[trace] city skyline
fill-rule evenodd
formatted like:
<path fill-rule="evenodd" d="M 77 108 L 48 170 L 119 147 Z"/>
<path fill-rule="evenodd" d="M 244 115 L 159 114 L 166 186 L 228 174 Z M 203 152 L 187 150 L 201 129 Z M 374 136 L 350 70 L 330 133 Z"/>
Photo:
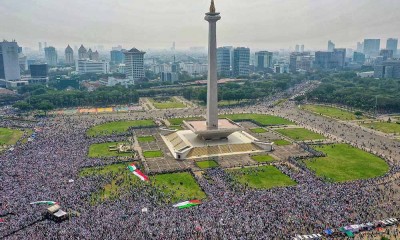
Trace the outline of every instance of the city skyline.
<path fill-rule="evenodd" d="M 58 1 L 38 0 L 29 5 L 9 0 L 5 0 L 0 7 L 0 22 L 6 23 L 2 29 L 2 38 L 7 40 L 16 39 L 21 45 L 36 49 L 39 42 L 47 42 L 49 46 L 60 48 L 69 45 L 73 46 L 83 43 L 89 45 L 104 45 L 107 49 L 120 44 L 124 46 L 136 46 L 143 49 L 168 49 L 175 41 L 177 49 L 184 49 L 193 46 L 205 46 L 206 38 L 203 33 L 208 30 L 203 26 L 198 9 L 206 9 L 209 1 L 148 0 L 143 4 L 133 4 L 125 0 L 110 2 L 104 0 L 79 2 L 75 0 L 66 2 Z M 293 48 L 297 44 L 304 44 L 306 49 L 320 50 L 325 49 L 328 40 L 332 40 L 338 47 L 355 48 L 356 43 L 366 38 L 378 38 L 383 40 L 400 37 L 400 32 L 396 27 L 400 22 L 393 1 L 385 0 L 377 2 L 368 0 L 347 2 L 343 0 L 327 0 L 323 2 L 311 0 L 289 1 L 268 1 L 254 0 L 250 2 L 235 0 L 220 0 L 215 3 L 224 14 L 224 21 L 219 28 L 219 46 L 229 45 L 250 47 L 256 49 L 269 49 L 273 50 Z M 70 6 L 67 12 L 64 6 Z"/>

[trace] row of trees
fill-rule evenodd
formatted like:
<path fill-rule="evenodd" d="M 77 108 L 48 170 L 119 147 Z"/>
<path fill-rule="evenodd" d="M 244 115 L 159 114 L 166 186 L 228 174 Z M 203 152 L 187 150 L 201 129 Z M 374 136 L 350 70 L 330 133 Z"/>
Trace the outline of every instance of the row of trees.
<path fill-rule="evenodd" d="M 384 79 L 362 78 L 358 77 L 355 73 L 351 72 L 347 73 L 333 74 L 320 80 L 323 82 L 319 87 L 307 95 L 308 98 L 319 102 L 340 104 L 369 111 L 374 111 L 376 110 L 382 113 L 395 112 L 400 112 L 400 79 Z"/>

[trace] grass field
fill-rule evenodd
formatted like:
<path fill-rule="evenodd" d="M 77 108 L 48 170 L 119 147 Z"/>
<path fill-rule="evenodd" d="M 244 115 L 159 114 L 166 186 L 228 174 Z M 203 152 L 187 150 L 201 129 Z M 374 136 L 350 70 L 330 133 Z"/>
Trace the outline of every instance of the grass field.
<path fill-rule="evenodd" d="M 151 142 L 155 141 L 155 140 L 154 136 L 139 136 L 138 138 L 137 136 L 138 142 Z"/>
<path fill-rule="evenodd" d="M 179 101 L 173 98 L 169 98 L 169 99 L 164 101 L 160 101 L 156 99 L 150 99 L 150 100 L 155 108 L 159 109 L 163 109 L 180 108 L 185 108 L 186 106 L 186 105 Z"/>
<path fill-rule="evenodd" d="M 227 106 L 233 106 L 241 104 L 250 102 L 250 100 L 245 100 L 235 101 L 231 101 L 223 100 L 218 102 L 218 106 L 222 107 Z"/>
<path fill-rule="evenodd" d="M 283 139 L 278 139 L 276 140 L 271 140 L 276 144 L 274 145 L 281 146 L 291 145 L 292 143 Z"/>
<path fill-rule="evenodd" d="M 168 119 L 168 121 L 169 121 L 171 125 L 175 126 L 179 126 L 183 124 L 183 121 L 201 120 L 206 120 L 202 117 L 191 117 L 189 118 L 176 118 Z"/>
<path fill-rule="evenodd" d="M 334 145 L 327 145 L 315 147 L 316 150 L 321 151 L 327 154 L 327 157 L 318 158 L 305 161 L 307 167 L 315 171 L 318 176 L 325 177 L 334 182 L 341 182 L 362 179 L 374 178 L 385 174 L 389 169 L 387 163 L 383 160 L 376 156 L 346 144 L 336 144 Z"/>
<path fill-rule="evenodd" d="M 90 201 L 92 205 L 108 200 L 116 199 L 130 187 L 137 185 L 140 182 L 137 177 L 130 173 L 127 169 L 127 164 L 113 164 L 107 166 L 101 167 L 83 168 L 79 173 L 79 177 L 102 176 L 111 176 L 112 180 L 108 183 L 104 185 L 100 191 L 92 193 Z"/>
<path fill-rule="evenodd" d="M 282 125 L 289 125 L 294 123 L 290 121 L 283 118 L 269 115 L 259 114 L 229 114 L 227 115 L 221 115 L 218 117 L 222 118 L 226 118 L 230 119 L 234 121 L 253 121 L 257 124 L 261 126 Z"/>
<path fill-rule="evenodd" d="M 115 157 L 132 156 L 132 153 L 119 153 L 116 151 L 109 151 L 109 146 L 114 146 L 118 144 L 125 143 L 127 142 L 108 142 L 106 143 L 92 144 L 89 148 L 88 156 L 91 158 L 96 158 L 111 157 Z"/>
<path fill-rule="evenodd" d="M 274 130 L 292 139 L 297 141 L 314 140 L 325 139 L 325 137 L 317 133 L 315 133 L 306 129 L 302 128 L 288 128 L 286 129 L 278 129 Z"/>
<path fill-rule="evenodd" d="M 156 151 L 145 151 L 143 152 L 143 156 L 146 158 L 151 158 L 162 157 L 163 155 L 162 151 L 158 150 L 154 150 Z"/>
<path fill-rule="evenodd" d="M 268 132 L 266 129 L 262 128 L 254 128 L 250 129 L 251 132 L 256 133 L 263 133 Z"/>
<path fill-rule="evenodd" d="M 23 136 L 24 133 L 25 132 L 20 130 L 7 128 L 0 128 L 0 145 L 12 145 L 16 144 L 19 139 Z"/>
<path fill-rule="evenodd" d="M 130 121 L 123 121 L 111 122 L 95 126 L 91 128 L 87 131 L 87 135 L 92 137 L 95 136 L 101 136 L 110 135 L 114 133 L 123 133 L 127 131 L 130 127 L 138 128 L 143 127 L 155 127 L 156 125 L 153 120 L 134 120 Z"/>
<path fill-rule="evenodd" d="M 275 161 L 275 158 L 271 157 L 273 156 L 268 155 L 264 154 L 266 155 L 257 155 L 250 157 L 254 160 L 261 163 L 271 162 Z"/>
<path fill-rule="evenodd" d="M 268 189 L 276 187 L 280 187 L 291 186 L 296 185 L 296 182 L 291 179 L 286 175 L 280 172 L 276 167 L 272 166 L 261 166 L 263 167 L 251 168 L 247 168 L 236 170 L 228 170 L 228 173 L 236 180 L 240 183 L 248 186 L 255 189 Z"/>
<path fill-rule="evenodd" d="M 309 111 L 319 114 L 320 114 L 337 119 L 342 120 L 349 120 L 366 119 L 366 117 L 362 116 L 359 118 L 352 112 L 333 107 L 317 105 L 303 105 L 302 108 Z"/>
<path fill-rule="evenodd" d="M 395 122 L 387 123 L 389 122 L 372 122 L 374 123 L 369 123 L 361 124 L 364 126 L 368 128 L 369 128 L 386 133 L 391 133 L 400 134 L 400 124 L 398 124 Z"/>
<path fill-rule="evenodd" d="M 175 203 L 181 201 L 196 199 L 200 200 L 206 198 L 206 195 L 201 189 L 194 178 L 190 173 L 186 172 L 180 173 L 175 173 L 155 175 L 153 178 L 155 186 L 159 188 L 163 192 L 167 195 L 170 203 Z"/>
<path fill-rule="evenodd" d="M 209 160 L 205 161 L 197 161 L 196 164 L 200 169 L 214 168 L 219 166 L 217 162 L 213 160 Z"/>

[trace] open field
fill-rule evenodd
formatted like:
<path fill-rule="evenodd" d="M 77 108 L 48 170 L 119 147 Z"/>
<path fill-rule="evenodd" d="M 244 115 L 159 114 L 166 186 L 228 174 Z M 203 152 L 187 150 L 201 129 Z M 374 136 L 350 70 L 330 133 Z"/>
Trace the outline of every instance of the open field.
<path fill-rule="evenodd" d="M 214 168 L 219 166 L 217 162 L 213 160 L 209 160 L 205 161 L 197 161 L 196 164 L 199 168 L 204 169 L 210 168 Z"/>
<path fill-rule="evenodd" d="M 23 136 L 24 133 L 25 132 L 20 130 L 7 128 L 0 128 L 0 145 L 12 145 L 16 144 L 19 139 Z"/>
<path fill-rule="evenodd" d="M 111 122 L 99 125 L 94 126 L 87 131 L 87 135 L 92 137 L 95 136 L 103 136 L 110 135 L 114 133 L 118 134 L 119 133 L 125 133 L 131 127 L 135 128 L 146 127 L 155 127 L 156 125 L 153 120 L 133 120 L 131 121 L 121 121 Z"/>
<path fill-rule="evenodd" d="M 109 146 L 115 146 L 122 143 L 128 144 L 130 143 L 124 142 L 108 142 L 106 143 L 92 144 L 89 148 L 88 156 L 91 158 L 96 158 L 111 157 L 115 157 L 132 156 L 132 153 L 119 153 L 116 151 L 109 151 Z"/>
<path fill-rule="evenodd" d="M 315 133 L 306 129 L 302 128 L 289 128 L 285 129 L 280 129 L 274 130 L 292 139 L 297 141 L 314 140 L 325 139 L 325 137 L 317 133 Z"/>
<path fill-rule="evenodd" d="M 158 150 L 154 150 L 156 151 L 145 151 L 143 152 L 143 156 L 146 158 L 151 158 L 162 157 L 163 155 L 162 151 Z"/>
<path fill-rule="evenodd" d="M 248 186 L 255 189 L 268 189 L 276 187 L 280 187 L 291 186 L 296 185 L 296 182 L 291 179 L 286 175 L 279 171 L 276 167 L 272 166 L 264 166 L 260 167 L 252 168 L 247 168 L 235 170 L 228 170 L 228 173 L 232 175 L 233 178 L 240 183 Z"/>
<path fill-rule="evenodd" d="M 294 124 L 294 123 L 290 121 L 283 118 L 269 115 L 259 114 L 229 114 L 227 115 L 221 115 L 218 117 L 223 118 L 227 118 L 233 121 L 253 121 L 258 125 L 262 126 L 281 125 L 287 125 Z"/>
<path fill-rule="evenodd" d="M 250 129 L 251 132 L 256 133 L 263 133 L 267 132 L 267 130 L 263 128 L 254 128 Z"/>
<path fill-rule="evenodd" d="M 154 136 L 139 136 L 138 138 L 137 136 L 138 142 L 151 142 L 155 141 L 155 140 Z"/>
<path fill-rule="evenodd" d="M 159 109 L 163 109 L 180 108 L 185 108 L 186 106 L 186 105 L 179 101 L 173 98 L 169 98 L 168 100 L 161 100 L 153 99 L 149 99 L 155 108 Z"/>
<path fill-rule="evenodd" d="M 229 106 L 233 106 L 241 104 L 248 103 L 251 101 L 246 99 L 245 100 L 235 101 L 231 101 L 223 100 L 218 102 L 218 106 L 220 107 Z"/>
<path fill-rule="evenodd" d="M 279 139 L 275 140 L 271 140 L 276 144 L 274 145 L 281 146 L 291 145 L 292 143 L 288 141 L 282 139 Z"/>
<path fill-rule="evenodd" d="M 275 161 L 275 157 L 274 159 L 272 156 L 265 154 L 263 155 L 257 155 L 250 157 L 254 160 L 261 163 L 271 162 Z"/>
<path fill-rule="evenodd" d="M 181 201 L 196 199 L 200 200 L 206 198 L 206 194 L 202 190 L 194 178 L 190 173 L 187 172 L 175 173 L 155 175 L 153 178 L 155 186 L 159 188 L 163 192 L 167 195 L 170 203 L 175 203 Z"/>
<path fill-rule="evenodd" d="M 304 161 L 307 167 L 315 171 L 318 176 L 328 178 L 329 181 L 337 182 L 341 182 L 362 179 L 374 178 L 385 174 L 389 169 L 389 168 L 386 162 L 380 158 L 376 156 L 346 144 L 336 144 L 332 145 L 324 145 L 315 147 L 316 150 L 324 152 L 328 156 Z"/>
<path fill-rule="evenodd" d="M 371 122 L 373 123 L 369 123 L 361 124 L 364 126 L 368 128 L 369 128 L 386 133 L 391 133 L 400 134 L 400 124 L 399 124 L 395 122 L 387 123 L 389 122 Z"/>
<path fill-rule="evenodd" d="M 102 176 L 111 176 L 112 180 L 108 183 L 104 185 L 102 189 L 96 192 L 92 193 L 90 201 L 92 205 L 109 200 L 116 199 L 130 187 L 136 185 L 140 182 L 137 177 L 130 173 L 127 169 L 127 164 L 114 164 L 101 167 L 83 168 L 79 173 L 79 177 Z"/>
<path fill-rule="evenodd" d="M 183 124 L 183 121 L 200 120 L 206 120 L 202 117 L 190 117 L 188 118 L 176 118 L 168 119 L 168 120 L 172 126 L 179 126 Z"/>
<path fill-rule="evenodd" d="M 309 111 L 319 114 L 320 114 L 337 119 L 342 120 L 353 120 L 366 119 L 366 117 L 362 116 L 358 118 L 357 117 L 353 112 L 348 111 L 333 107 L 317 105 L 303 105 L 302 108 Z"/>

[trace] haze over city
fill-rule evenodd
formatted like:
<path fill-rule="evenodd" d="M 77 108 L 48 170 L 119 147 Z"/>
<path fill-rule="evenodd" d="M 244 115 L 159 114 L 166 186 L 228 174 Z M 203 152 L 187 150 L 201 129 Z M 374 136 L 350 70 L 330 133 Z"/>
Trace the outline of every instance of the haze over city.
<path fill-rule="evenodd" d="M 139 1 L 117 0 L 54 1 L 48 0 L 26 1 L 1 0 L 0 8 L 1 36 L 6 39 L 15 39 L 23 46 L 36 47 L 38 41 L 47 41 L 50 45 L 64 47 L 68 44 L 77 45 L 84 43 L 91 45 L 102 45 L 109 47 L 119 44 L 137 46 L 143 49 L 154 48 L 169 48 L 175 40 L 178 49 L 194 46 L 205 46 L 207 27 L 202 19 L 203 9 L 207 9 L 209 1 L 205 0 L 153 0 Z M 265 48 L 273 50 L 292 47 L 296 44 L 304 44 L 306 48 L 314 50 L 325 49 L 327 40 L 333 40 L 337 46 L 355 48 L 356 42 L 366 38 L 387 38 L 400 35 L 400 26 L 399 7 L 396 0 L 350 0 L 284 0 L 253 0 L 249 1 L 237 0 L 216 0 L 217 11 L 223 10 L 223 20 L 218 26 L 219 30 L 218 45 L 239 45 L 259 49 Z"/>

